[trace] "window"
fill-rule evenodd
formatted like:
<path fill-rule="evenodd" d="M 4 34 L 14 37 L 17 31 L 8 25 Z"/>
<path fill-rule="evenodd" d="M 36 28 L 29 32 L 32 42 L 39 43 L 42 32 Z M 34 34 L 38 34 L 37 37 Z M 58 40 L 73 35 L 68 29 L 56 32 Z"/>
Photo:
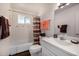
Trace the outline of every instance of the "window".
<path fill-rule="evenodd" d="M 30 18 L 25 17 L 24 23 L 25 22 L 26 24 L 30 24 Z"/>
<path fill-rule="evenodd" d="M 18 15 L 18 24 L 30 24 L 30 18 L 27 17 L 23 15 Z"/>

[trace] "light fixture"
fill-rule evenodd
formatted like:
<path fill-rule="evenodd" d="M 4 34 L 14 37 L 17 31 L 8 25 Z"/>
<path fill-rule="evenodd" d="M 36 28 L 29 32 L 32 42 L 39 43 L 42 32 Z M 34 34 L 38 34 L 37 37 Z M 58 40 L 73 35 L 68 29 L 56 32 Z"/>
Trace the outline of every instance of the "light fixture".
<path fill-rule="evenodd" d="M 60 6 L 60 3 L 56 3 L 56 9 L 60 8 L 57 6 Z"/>
<path fill-rule="evenodd" d="M 59 7 L 62 8 L 64 8 L 64 6 Z"/>
<path fill-rule="evenodd" d="M 71 4 L 69 3 L 57 3 L 57 8 L 55 9 L 63 8 L 67 5 Z"/>
<path fill-rule="evenodd" d="M 61 5 L 59 4 L 61 3 L 57 3 L 57 6 Z"/>
<path fill-rule="evenodd" d="M 66 5 L 69 5 L 71 3 L 66 3 Z"/>

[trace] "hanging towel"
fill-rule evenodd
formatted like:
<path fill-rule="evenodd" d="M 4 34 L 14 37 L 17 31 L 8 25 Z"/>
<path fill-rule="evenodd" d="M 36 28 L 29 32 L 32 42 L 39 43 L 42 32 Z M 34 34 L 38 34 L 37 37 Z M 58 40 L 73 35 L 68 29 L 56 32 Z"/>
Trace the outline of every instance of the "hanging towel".
<path fill-rule="evenodd" d="M 2 27 L 1 25 L 0 28 L 0 39 L 1 39 Z"/>
<path fill-rule="evenodd" d="M 4 39 L 10 35 L 9 30 L 9 24 L 8 19 L 7 19 L 3 16 L 1 16 L 0 19 L 0 26 L 2 27 L 1 30 L 2 28 L 1 34 L 1 38 L 0 39 Z"/>
<path fill-rule="evenodd" d="M 49 20 L 44 20 L 42 21 L 41 22 L 41 29 L 46 30 L 48 30 L 49 26 Z"/>

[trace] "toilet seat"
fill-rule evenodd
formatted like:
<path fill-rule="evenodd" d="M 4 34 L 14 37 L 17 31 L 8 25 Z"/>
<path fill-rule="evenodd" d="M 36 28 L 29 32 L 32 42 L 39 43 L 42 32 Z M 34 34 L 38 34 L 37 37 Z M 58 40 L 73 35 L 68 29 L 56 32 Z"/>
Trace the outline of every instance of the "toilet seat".
<path fill-rule="evenodd" d="M 32 45 L 29 50 L 30 50 L 31 53 L 35 53 L 40 51 L 41 50 L 41 46 L 39 45 Z"/>

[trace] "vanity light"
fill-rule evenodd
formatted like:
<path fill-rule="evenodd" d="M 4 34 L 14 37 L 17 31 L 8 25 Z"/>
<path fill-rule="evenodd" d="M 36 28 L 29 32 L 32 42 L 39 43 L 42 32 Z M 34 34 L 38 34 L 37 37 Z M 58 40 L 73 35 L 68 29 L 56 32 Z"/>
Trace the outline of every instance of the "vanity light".
<path fill-rule="evenodd" d="M 61 3 L 57 3 L 57 8 L 60 4 Z"/>
<path fill-rule="evenodd" d="M 63 8 L 67 5 L 71 4 L 69 3 L 57 3 L 57 5 L 56 9 Z"/>
<path fill-rule="evenodd" d="M 64 8 L 64 6 L 59 7 L 62 8 Z"/>
<path fill-rule="evenodd" d="M 69 3 L 65 4 L 67 5 L 71 4 Z"/>
<path fill-rule="evenodd" d="M 60 3 L 57 3 L 56 8 L 56 9 L 60 8 L 57 6 L 60 6 Z"/>

